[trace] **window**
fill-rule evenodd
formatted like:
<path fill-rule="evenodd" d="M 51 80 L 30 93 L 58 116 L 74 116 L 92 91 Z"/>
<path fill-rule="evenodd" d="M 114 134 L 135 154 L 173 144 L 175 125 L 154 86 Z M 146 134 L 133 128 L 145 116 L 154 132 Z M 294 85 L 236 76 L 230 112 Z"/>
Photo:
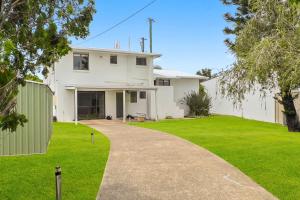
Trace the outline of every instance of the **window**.
<path fill-rule="evenodd" d="M 170 86 L 170 80 L 162 79 L 157 79 L 159 80 L 155 80 L 154 83 L 155 86 Z"/>
<path fill-rule="evenodd" d="M 144 91 L 140 91 L 140 99 L 146 99 L 146 92 Z"/>
<path fill-rule="evenodd" d="M 130 103 L 137 103 L 137 92 L 136 91 L 132 91 L 131 93 L 130 91 Z"/>
<path fill-rule="evenodd" d="M 76 70 L 89 70 L 89 56 L 88 54 L 84 54 L 74 53 L 73 56 L 73 69 Z"/>
<path fill-rule="evenodd" d="M 146 66 L 147 64 L 147 59 L 144 57 L 137 57 L 136 60 L 136 65 L 141 65 Z"/>
<path fill-rule="evenodd" d="M 118 57 L 115 55 L 111 55 L 110 58 L 110 64 L 118 64 Z"/>

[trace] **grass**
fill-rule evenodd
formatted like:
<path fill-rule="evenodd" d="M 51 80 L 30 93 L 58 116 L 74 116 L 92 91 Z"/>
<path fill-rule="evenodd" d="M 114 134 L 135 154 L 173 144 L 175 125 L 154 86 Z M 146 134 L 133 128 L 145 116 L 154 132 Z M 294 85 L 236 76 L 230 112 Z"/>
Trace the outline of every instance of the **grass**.
<path fill-rule="evenodd" d="M 205 148 L 226 160 L 238 168 L 262 186 L 279 198 L 285 200 L 291 200 L 300 199 L 300 133 L 289 133 L 285 127 L 275 124 L 242 119 L 242 118 L 226 116 L 212 116 L 207 118 L 178 120 L 166 120 L 158 122 L 134 123 L 130 123 L 133 125 L 159 130 L 178 136 Z"/>
<path fill-rule="evenodd" d="M 84 200 L 95 199 L 99 188 L 109 152 L 109 140 L 97 131 L 95 135 L 95 145 L 91 144 L 91 129 L 85 126 L 81 125 L 76 126 L 70 123 L 54 123 L 54 130 L 47 154 L 26 156 L 0 157 L 0 200 L 51 200 L 55 199 L 55 191 L 54 172 L 55 166 L 60 165 L 62 169 L 62 199 L 71 200 Z"/>

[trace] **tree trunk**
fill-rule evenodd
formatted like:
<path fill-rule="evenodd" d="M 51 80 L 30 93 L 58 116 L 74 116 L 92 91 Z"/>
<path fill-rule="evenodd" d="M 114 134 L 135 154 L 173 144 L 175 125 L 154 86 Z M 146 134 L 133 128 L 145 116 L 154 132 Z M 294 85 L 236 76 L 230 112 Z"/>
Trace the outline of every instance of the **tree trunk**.
<path fill-rule="evenodd" d="M 286 117 L 287 127 L 288 125 L 288 131 L 291 132 L 300 132 L 300 125 L 297 113 L 295 108 L 293 95 L 292 94 L 291 92 L 284 92 L 286 93 L 282 94 L 282 102 L 284 109 L 284 113 Z"/>

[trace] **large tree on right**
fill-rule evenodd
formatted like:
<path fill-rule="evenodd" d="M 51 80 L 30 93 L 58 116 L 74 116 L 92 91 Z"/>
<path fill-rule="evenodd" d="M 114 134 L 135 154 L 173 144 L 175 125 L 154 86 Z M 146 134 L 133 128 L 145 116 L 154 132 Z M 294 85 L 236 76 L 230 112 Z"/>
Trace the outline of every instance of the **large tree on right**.
<path fill-rule="evenodd" d="M 271 91 L 278 91 L 276 98 L 283 106 L 289 132 L 300 132 L 300 125 L 295 107 L 295 102 L 300 86 L 300 6 L 298 0 L 262 0 L 240 1 L 237 0 L 233 2 L 237 5 L 238 11 L 236 17 L 232 17 L 227 21 L 235 22 L 236 29 L 232 33 L 235 35 L 234 42 L 230 43 L 230 50 L 236 55 L 236 61 L 231 69 L 224 72 L 220 80 L 222 93 L 236 102 L 244 100 L 244 94 L 259 88 L 263 95 Z M 245 7 L 243 16 L 239 9 Z"/>

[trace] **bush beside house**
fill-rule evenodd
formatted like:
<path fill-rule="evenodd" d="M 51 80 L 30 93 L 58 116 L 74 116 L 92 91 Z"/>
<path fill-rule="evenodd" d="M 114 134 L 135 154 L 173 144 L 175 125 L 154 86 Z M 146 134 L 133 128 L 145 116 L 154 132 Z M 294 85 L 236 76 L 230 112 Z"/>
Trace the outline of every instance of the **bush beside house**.
<path fill-rule="evenodd" d="M 211 99 L 207 94 L 205 91 L 204 87 L 201 85 L 200 85 L 198 93 L 194 91 L 190 92 L 187 96 L 183 98 L 182 103 L 187 105 L 189 107 L 191 116 L 208 116 L 210 112 L 211 104 Z"/>

